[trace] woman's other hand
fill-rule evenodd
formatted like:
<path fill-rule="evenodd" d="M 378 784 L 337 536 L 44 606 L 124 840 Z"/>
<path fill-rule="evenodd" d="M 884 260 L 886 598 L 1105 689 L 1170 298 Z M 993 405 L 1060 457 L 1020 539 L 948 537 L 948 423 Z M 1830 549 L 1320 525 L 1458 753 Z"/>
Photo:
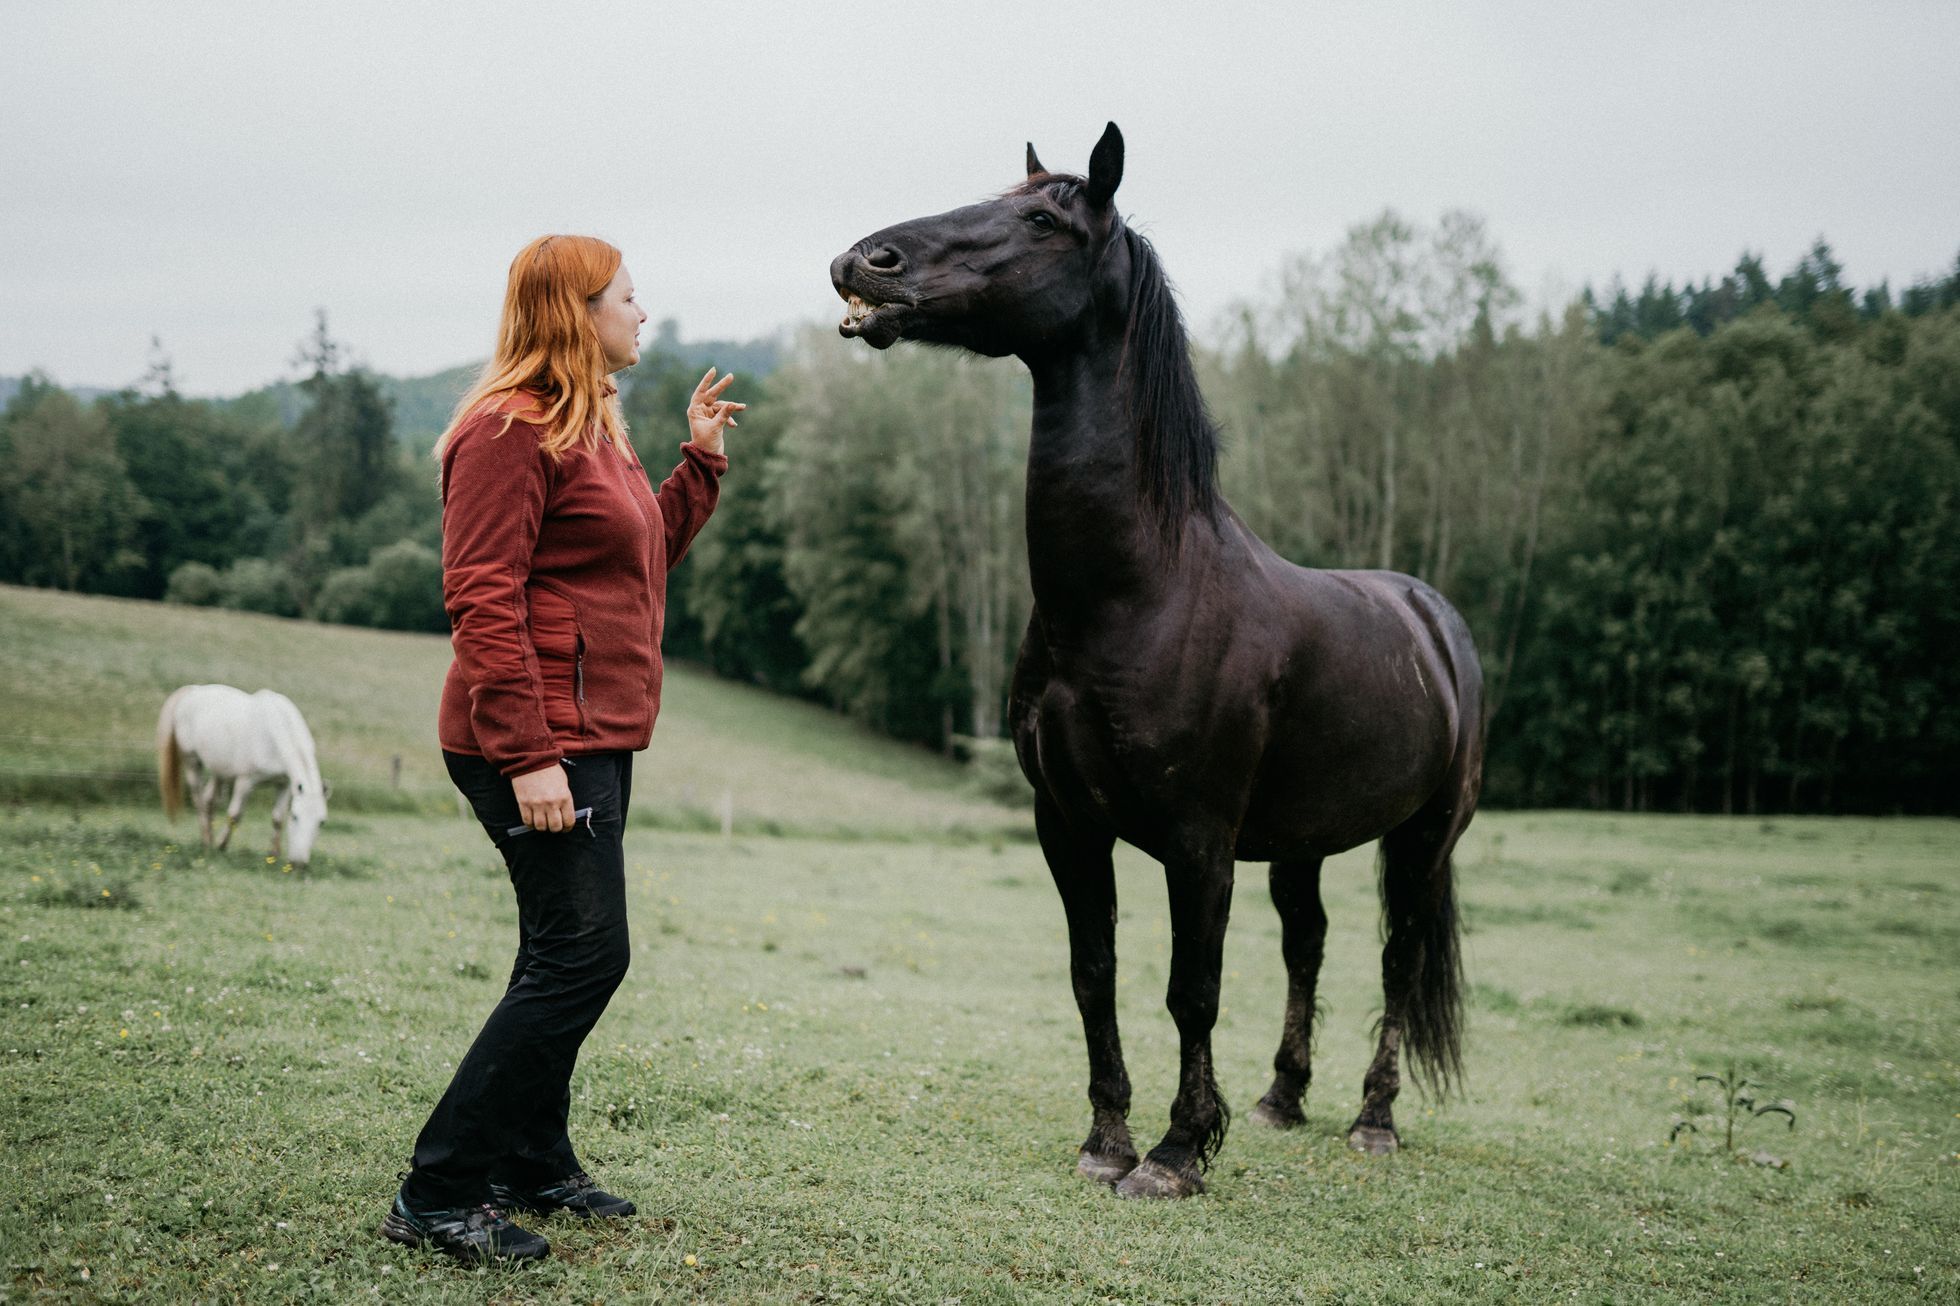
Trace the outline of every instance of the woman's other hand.
<path fill-rule="evenodd" d="M 566 774 L 562 766 L 555 763 L 547 768 L 513 777 L 512 783 L 523 823 L 535 830 L 560 832 L 570 829 L 575 823 L 573 802 Z"/>
<path fill-rule="evenodd" d="M 746 404 L 723 400 L 721 395 L 735 378 L 734 374 L 728 374 L 715 382 L 716 368 L 710 367 L 695 388 L 690 398 L 686 411 L 691 441 L 708 452 L 723 453 L 723 429 L 738 426 L 733 414 L 745 410 Z"/>

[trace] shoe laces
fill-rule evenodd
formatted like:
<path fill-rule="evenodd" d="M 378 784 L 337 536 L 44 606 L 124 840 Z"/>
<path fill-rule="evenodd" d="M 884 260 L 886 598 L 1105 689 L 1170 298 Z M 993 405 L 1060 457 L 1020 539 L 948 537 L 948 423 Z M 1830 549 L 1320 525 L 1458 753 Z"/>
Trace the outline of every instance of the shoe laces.
<path fill-rule="evenodd" d="M 470 1209 L 465 1218 L 467 1225 L 473 1229 L 495 1230 L 509 1222 L 506 1213 L 491 1202 L 483 1202 Z"/>

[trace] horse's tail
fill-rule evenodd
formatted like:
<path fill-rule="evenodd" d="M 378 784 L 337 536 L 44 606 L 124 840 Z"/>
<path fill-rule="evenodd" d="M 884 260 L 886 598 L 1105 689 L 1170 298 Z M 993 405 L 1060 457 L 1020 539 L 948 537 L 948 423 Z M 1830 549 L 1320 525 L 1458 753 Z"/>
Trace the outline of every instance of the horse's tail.
<path fill-rule="evenodd" d="M 1462 1082 L 1463 984 L 1459 913 L 1454 884 L 1453 850 L 1477 809 L 1483 774 L 1484 729 L 1481 667 L 1466 624 L 1441 596 L 1428 591 L 1431 602 L 1414 605 L 1448 666 L 1455 695 L 1445 694 L 1457 740 L 1457 753 L 1438 793 L 1407 822 L 1383 838 L 1380 889 L 1388 941 L 1384 951 L 1384 987 L 1392 989 L 1383 1019 L 1400 1016 L 1402 1044 L 1415 1077 L 1436 1097 L 1447 1095 Z"/>
<path fill-rule="evenodd" d="M 157 727 L 156 742 L 159 782 L 163 807 L 168 818 L 174 820 L 180 810 L 183 795 L 182 760 L 175 733 L 175 715 L 179 700 L 190 687 L 184 686 L 174 691 L 166 700 L 161 710 Z"/>
<path fill-rule="evenodd" d="M 1447 844 L 1439 852 L 1431 846 L 1426 865 L 1400 863 L 1395 849 L 1385 847 L 1382 863 L 1381 892 L 1389 939 L 1386 949 L 1390 983 L 1400 990 L 1390 1010 L 1399 1009 L 1403 1047 L 1414 1075 L 1436 1097 L 1446 1096 L 1462 1079 L 1463 982 L 1460 942 L 1460 918 L 1455 897 L 1452 859 Z"/>

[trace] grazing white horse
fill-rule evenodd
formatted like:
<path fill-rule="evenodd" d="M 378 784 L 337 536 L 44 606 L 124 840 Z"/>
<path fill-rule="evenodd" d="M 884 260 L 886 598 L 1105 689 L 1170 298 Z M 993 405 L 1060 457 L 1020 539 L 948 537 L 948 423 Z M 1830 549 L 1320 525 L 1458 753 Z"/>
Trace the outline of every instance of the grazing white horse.
<path fill-rule="evenodd" d="M 215 845 L 224 850 L 252 789 L 261 781 L 282 777 L 287 783 L 273 809 L 273 855 L 278 857 L 284 837 L 290 835 L 290 861 L 303 867 L 308 862 L 317 830 L 327 815 L 327 789 L 319 773 L 313 738 L 300 712 L 288 698 L 270 689 L 251 694 L 223 684 L 181 686 L 167 698 L 158 721 L 157 744 L 160 784 L 165 813 L 175 819 L 187 781 L 198 813 L 204 845 L 213 845 L 212 808 L 220 779 L 233 781 L 226 829 Z"/>

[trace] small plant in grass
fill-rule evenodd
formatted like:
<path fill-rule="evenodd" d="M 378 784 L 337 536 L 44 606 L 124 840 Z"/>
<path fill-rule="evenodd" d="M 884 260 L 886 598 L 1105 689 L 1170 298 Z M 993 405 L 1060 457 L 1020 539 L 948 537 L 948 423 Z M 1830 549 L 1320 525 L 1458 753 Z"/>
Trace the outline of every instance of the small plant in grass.
<path fill-rule="evenodd" d="M 1877 1203 L 1879 1193 L 1889 1185 L 1892 1171 L 1898 1160 L 1898 1150 L 1887 1151 L 1884 1146 L 1884 1139 L 1876 1136 L 1878 1129 L 1896 1129 L 1897 1121 L 1876 1122 L 1871 1119 L 1866 1098 L 1861 1093 L 1857 1103 L 1854 1147 L 1861 1150 L 1869 1148 L 1869 1153 L 1858 1169 L 1854 1186 L 1841 1192 L 1838 1198 L 1844 1205 L 1855 1208 L 1868 1207 Z"/>
<path fill-rule="evenodd" d="M 1740 1075 L 1735 1062 L 1731 1060 L 1724 1075 L 1702 1073 L 1696 1076 L 1696 1085 L 1705 1082 L 1714 1085 L 1718 1096 L 1717 1105 L 1711 1109 L 1697 1109 L 1692 1116 L 1678 1116 L 1667 1141 L 1672 1145 L 1684 1134 L 1702 1132 L 1696 1119 L 1704 1117 L 1720 1122 L 1723 1134 L 1722 1152 L 1731 1156 L 1736 1155 L 1735 1134 L 1738 1123 L 1746 1124 L 1750 1120 L 1773 1114 L 1786 1117 L 1788 1128 L 1793 1130 L 1797 1118 L 1788 1099 L 1767 1103 L 1759 1101 L 1758 1092 L 1765 1086 Z M 1780 1169 L 1786 1162 L 1758 1151 L 1751 1159 Z"/>

